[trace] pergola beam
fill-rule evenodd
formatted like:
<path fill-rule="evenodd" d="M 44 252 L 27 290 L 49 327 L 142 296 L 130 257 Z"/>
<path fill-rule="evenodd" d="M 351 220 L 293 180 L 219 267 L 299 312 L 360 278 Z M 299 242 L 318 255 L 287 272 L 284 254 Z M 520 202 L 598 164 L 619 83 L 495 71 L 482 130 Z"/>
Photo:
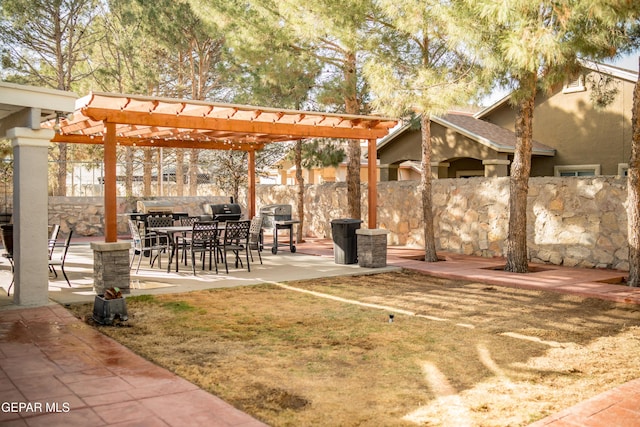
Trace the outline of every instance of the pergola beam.
<path fill-rule="evenodd" d="M 263 148 L 265 144 L 261 142 L 255 143 L 217 141 L 189 139 L 169 139 L 163 138 L 154 139 L 116 136 L 117 145 L 123 146 L 146 147 L 180 148 L 191 149 L 237 150 L 241 151 L 254 150 L 259 150 Z M 99 136 L 70 134 L 65 135 L 56 134 L 51 142 L 62 143 L 91 144 L 95 144 L 99 145 L 103 144 L 103 138 L 100 134 Z"/>
<path fill-rule="evenodd" d="M 388 132 L 387 128 L 350 127 L 340 126 L 321 126 L 307 125 L 299 123 L 293 124 L 277 122 L 264 122 L 253 120 L 237 120 L 190 116 L 181 116 L 156 113 L 151 114 L 142 112 L 113 110 L 104 108 L 84 107 L 81 113 L 93 120 L 105 120 L 120 124 L 165 127 L 187 128 L 216 131 L 227 131 L 246 134 L 266 134 L 283 136 L 290 140 L 302 138 L 316 138 L 321 137 L 351 139 L 375 139 L 386 136 Z"/>

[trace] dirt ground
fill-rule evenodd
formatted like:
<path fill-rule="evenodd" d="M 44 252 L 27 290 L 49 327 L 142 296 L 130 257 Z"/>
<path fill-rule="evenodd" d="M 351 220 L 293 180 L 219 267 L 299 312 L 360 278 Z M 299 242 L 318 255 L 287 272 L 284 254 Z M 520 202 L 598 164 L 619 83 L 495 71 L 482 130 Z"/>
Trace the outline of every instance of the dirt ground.
<path fill-rule="evenodd" d="M 238 408 L 274 426 L 322 425 L 327 426 L 523 426 L 639 376 L 636 359 L 640 351 L 640 307 L 571 296 L 439 279 L 408 271 L 376 275 L 344 277 L 157 296 L 126 298 L 130 320 L 116 327 L 97 327 L 132 350 L 226 400 Z M 91 304 L 71 307 L 76 314 L 90 322 Z"/>

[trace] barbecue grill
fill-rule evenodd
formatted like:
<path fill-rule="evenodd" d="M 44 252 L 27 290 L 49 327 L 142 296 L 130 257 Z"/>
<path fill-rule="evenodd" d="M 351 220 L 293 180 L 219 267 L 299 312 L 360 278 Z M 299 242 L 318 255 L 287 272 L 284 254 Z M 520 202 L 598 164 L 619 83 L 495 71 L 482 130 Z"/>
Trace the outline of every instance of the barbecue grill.
<path fill-rule="evenodd" d="M 176 207 L 170 202 L 166 200 L 138 200 L 137 203 L 137 213 L 149 214 L 153 213 L 170 214 L 174 213 L 176 211 Z"/>
<path fill-rule="evenodd" d="M 140 221 L 146 223 L 149 216 L 161 215 L 164 216 L 171 216 L 175 221 L 182 217 L 188 216 L 188 213 L 184 212 L 178 212 L 178 207 L 166 200 L 139 200 L 136 204 L 136 212 L 126 214 L 134 221 Z"/>
<path fill-rule="evenodd" d="M 210 216 L 211 214 L 213 220 L 216 221 L 224 222 L 228 220 L 238 220 L 241 218 L 242 214 L 241 208 L 239 204 L 231 203 L 227 203 L 223 204 L 215 204 L 205 205 L 205 210 Z"/>
<path fill-rule="evenodd" d="M 299 220 L 292 220 L 292 206 L 283 204 L 274 204 L 272 205 L 265 205 L 260 210 L 260 214 L 263 218 L 263 228 L 271 228 L 273 231 L 273 242 L 272 253 L 277 255 L 278 247 L 281 246 L 289 246 L 289 248 L 292 253 L 296 252 L 296 248 L 294 244 L 294 240 L 293 225 L 299 223 Z M 280 245 L 278 243 L 278 230 L 289 230 L 289 243 Z"/>
<path fill-rule="evenodd" d="M 263 218 L 263 228 L 275 228 L 275 221 L 287 221 L 292 219 L 292 206 L 284 204 L 274 204 L 263 206 L 260 210 L 260 214 Z"/>

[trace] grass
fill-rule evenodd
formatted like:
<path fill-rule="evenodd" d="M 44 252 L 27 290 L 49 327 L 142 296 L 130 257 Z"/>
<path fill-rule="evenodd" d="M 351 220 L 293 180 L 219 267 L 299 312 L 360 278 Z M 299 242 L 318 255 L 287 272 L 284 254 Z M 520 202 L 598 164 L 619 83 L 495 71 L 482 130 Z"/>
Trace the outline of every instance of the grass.
<path fill-rule="evenodd" d="M 476 283 L 446 281 L 407 271 L 367 276 L 330 278 L 310 281 L 165 295 L 126 298 L 130 321 L 120 327 L 98 327 L 102 331 L 148 359 L 172 371 L 273 426 L 325 425 L 330 426 L 399 426 L 430 425 L 514 426 L 525 425 L 638 376 L 635 359 L 640 351 L 640 319 L 638 307 L 550 293 L 494 287 Z M 80 316 L 90 317 L 91 304 L 72 308 Z"/>

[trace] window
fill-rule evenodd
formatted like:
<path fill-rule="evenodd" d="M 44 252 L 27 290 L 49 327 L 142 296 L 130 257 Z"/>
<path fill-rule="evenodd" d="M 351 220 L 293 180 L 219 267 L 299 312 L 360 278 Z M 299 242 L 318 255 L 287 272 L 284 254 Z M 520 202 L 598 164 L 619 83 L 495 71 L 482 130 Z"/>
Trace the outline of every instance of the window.
<path fill-rule="evenodd" d="M 554 176 L 559 177 L 568 177 L 572 176 L 576 177 L 587 176 L 595 176 L 600 175 L 600 165 L 566 165 L 562 166 L 554 166 Z"/>
<path fill-rule="evenodd" d="M 567 81 L 563 87 L 563 93 L 567 94 L 572 93 L 586 91 L 585 80 L 584 75 L 579 75 L 576 79 Z"/>
<path fill-rule="evenodd" d="M 628 171 L 629 167 L 628 163 L 619 163 L 618 166 L 618 171 L 617 175 L 621 177 L 627 177 L 628 175 Z"/>

